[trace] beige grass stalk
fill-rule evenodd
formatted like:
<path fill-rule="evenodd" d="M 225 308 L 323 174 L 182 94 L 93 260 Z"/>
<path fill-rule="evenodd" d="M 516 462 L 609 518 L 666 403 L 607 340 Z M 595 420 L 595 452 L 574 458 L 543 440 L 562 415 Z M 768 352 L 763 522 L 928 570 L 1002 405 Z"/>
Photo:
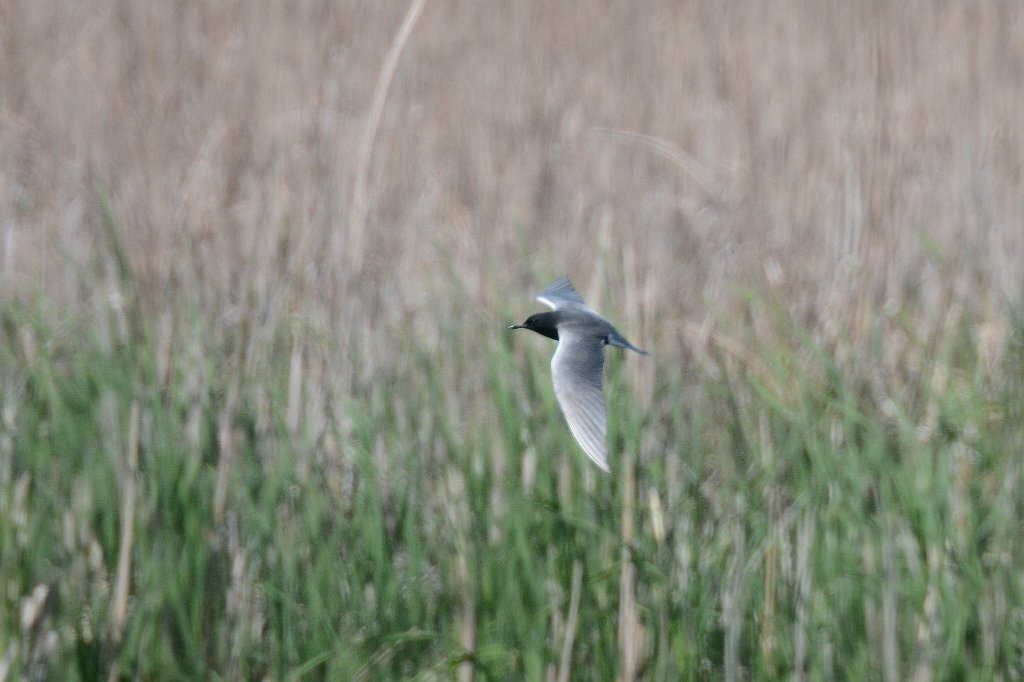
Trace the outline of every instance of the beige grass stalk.
<path fill-rule="evenodd" d="M 812 596 L 811 551 L 815 534 L 815 524 L 814 517 L 807 514 L 798 532 L 796 558 L 797 597 L 796 602 L 796 621 L 794 629 L 794 670 L 797 681 L 805 679 L 810 643 L 809 611 Z"/>
<path fill-rule="evenodd" d="M 890 519 L 888 523 L 889 531 L 883 536 L 882 549 L 883 576 L 882 601 L 882 656 L 884 668 L 884 679 L 888 682 L 894 682 L 901 678 L 900 671 L 898 605 L 898 600 L 895 589 L 898 580 L 896 571 L 895 544 L 894 536 L 897 531 L 895 523 Z"/>
<path fill-rule="evenodd" d="M 413 0 L 387 54 L 378 77 L 370 110 L 361 140 L 357 157 L 356 170 L 349 224 L 350 238 L 347 244 L 349 263 L 356 271 L 362 264 L 364 234 L 366 222 L 367 187 L 370 156 L 379 127 L 385 103 L 400 57 L 427 0 Z"/>
<path fill-rule="evenodd" d="M 112 641 L 116 643 L 120 642 L 127 615 L 127 605 L 129 590 L 133 541 L 134 521 L 136 510 L 136 476 L 138 461 L 138 449 L 140 430 L 140 409 L 138 403 L 133 403 L 130 409 L 130 419 L 128 439 L 126 451 L 126 470 L 123 475 L 121 522 L 121 536 L 115 588 L 111 604 L 110 635 Z"/>
<path fill-rule="evenodd" d="M 118 572 L 111 604 L 110 638 L 116 649 L 121 642 L 121 637 L 124 633 L 125 622 L 128 618 L 128 593 L 130 588 L 132 548 L 135 536 L 135 478 L 138 466 L 139 411 L 138 402 L 132 402 L 128 428 L 128 441 L 125 454 L 125 470 L 122 475 L 121 494 L 121 546 L 118 552 Z M 114 680 L 118 679 L 121 666 L 117 656 L 108 679 Z"/>
<path fill-rule="evenodd" d="M 233 383 L 228 394 L 227 404 L 218 419 L 217 438 L 219 453 L 217 469 L 217 476 L 214 494 L 214 517 L 219 525 L 224 521 L 228 494 L 228 487 L 231 470 L 236 458 L 232 428 L 238 392 L 237 385 Z"/>
<path fill-rule="evenodd" d="M 565 638 L 563 642 L 559 666 L 558 682 L 568 682 L 570 673 L 573 645 L 577 627 L 582 584 L 582 563 L 577 559 L 573 564 L 573 569 L 569 611 L 567 615 Z"/>
<path fill-rule="evenodd" d="M 456 564 L 456 579 L 460 586 L 460 591 L 463 596 L 463 603 L 459 629 L 460 637 L 460 643 L 466 652 L 474 653 L 476 646 L 476 628 L 475 605 L 469 583 L 468 559 L 464 547 L 460 552 Z M 470 660 L 460 665 L 457 673 L 459 682 L 471 682 L 474 678 L 474 665 Z"/>
<path fill-rule="evenodd" d="M 633 514 L 635 495 L 635 485 L 633 467 L 633 457 L 630 450 L 626 448 L 622 461 L 623 478 L 622 527 L 622 567 L 620 581 L 618 636 L 621 656 L 620 669 L 620 680 L 627 682 L 635 679 L 638 665 L 638 647 L 639 643 L 636 607 L 636 575 L 632 557 L 633 527 Z"/>
<path fill-rule="evenodd" d="M 694 181 L 704 193 L 713 199 L 720 200 L 724 199 L 724 194 L 721 188 L 717 187 L 711 173 L 703 167 L 693 156 L 686 153 L 677 145 L 666 139 L 633 131 L 594 127 L 591 132 L 645 143 L 657 153 L 677 167 Z"/>

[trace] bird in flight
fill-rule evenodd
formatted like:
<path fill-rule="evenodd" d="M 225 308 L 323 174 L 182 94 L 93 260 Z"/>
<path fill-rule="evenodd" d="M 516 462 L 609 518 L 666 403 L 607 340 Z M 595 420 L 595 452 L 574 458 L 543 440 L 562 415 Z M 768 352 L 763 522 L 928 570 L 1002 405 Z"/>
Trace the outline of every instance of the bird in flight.
<path fill-rule="evenodd" d="M 567 277 L 563 276 L 539 294 L 536 299 L 551 308 L 552 312 L 537 313 L 530 316 L 521 324 L 509 326 L 509 330 L 526 329 L 558 341 L 551 363 L 554 391 L 572 434 L 590 458 L 603 470 L 610 473 L 607 455 L 606 434 L 607 430 L 606 409 L 602 386 L 604 359 L 604 347 L 608 345 L 631 350 L 643 355 L 649 354 L 625 339 L 612 324 L 586 305 Z"/>

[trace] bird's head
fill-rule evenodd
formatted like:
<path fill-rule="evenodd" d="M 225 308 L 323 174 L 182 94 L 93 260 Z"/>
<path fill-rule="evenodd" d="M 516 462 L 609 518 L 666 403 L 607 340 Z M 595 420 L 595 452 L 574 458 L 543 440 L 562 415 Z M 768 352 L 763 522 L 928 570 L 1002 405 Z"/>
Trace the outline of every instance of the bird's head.
<path fill-rule="evenodd" d="M 530 330 L 552 339 L 558 340 L 558 333 L 556 323 L 556 316 L 554 312 L 547 312 L 543 313 L 539 313 L 529 316 L 522 324 L 509 326 L 508 330 L 523 329 Z"/>

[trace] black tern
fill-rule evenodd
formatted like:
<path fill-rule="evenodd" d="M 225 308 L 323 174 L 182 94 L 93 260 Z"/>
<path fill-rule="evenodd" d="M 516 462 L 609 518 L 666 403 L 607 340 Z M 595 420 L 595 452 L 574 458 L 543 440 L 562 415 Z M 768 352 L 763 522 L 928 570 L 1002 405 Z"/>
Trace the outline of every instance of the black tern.
<path fill-rule="evenodd" d="M 536 299 L 554 311 L 530 315 L 523 324 L 509 326 L 509 330 L 527 329 L 559 342 L 551 362 L 553 382 L 556 397 L 574 437 L 590 458 L 605 472 L 610 472 L 607 456 L 606 431 L 606 409 L 602 387 L 605 344 L 628 349 L 643 355 L 649 354 L 625 339 L 612 324 L 586 305 L 567 277 L 563 276 L 539 294 Z"/>

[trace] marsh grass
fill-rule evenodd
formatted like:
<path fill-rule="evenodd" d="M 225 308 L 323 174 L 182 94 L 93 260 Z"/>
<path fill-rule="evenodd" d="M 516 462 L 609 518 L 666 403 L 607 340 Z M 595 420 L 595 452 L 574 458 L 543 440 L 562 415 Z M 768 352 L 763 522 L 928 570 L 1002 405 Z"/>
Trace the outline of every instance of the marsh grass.
<path fill-rule="evenodd" d="M 4 662 L 8 676 L 90 679 L 108 674 L 147 678 L 444 678 L 464 668 L 485 679 L 543 678 L 563 672 L 571 679 L 612 678 L 631 660 L 634 674 L 653 679 L 802 676 L 813 678 L 1013 678 L 1022 662 L 1021 459 L 1024 378 L 1016 351 L 993 373 L 979 373 L 966 321 L 955 322 L 908 382 L 895 383 L 885 364 L 845 366 L 769 301 L 750 299 L 750 306 L 770 310 L 764 338 L 742 324 L 708 344 L 710 364 L 667 373 L 670 357 L 610 359 L 611 445 L 619 455 L 611 477 L 591 468 L 561 423 L 549 384 L 546 343 L 485 332 L 480 367 L 465 368 L 458 354 L 417 352 L 407 369 L 365 385 L 362 394 L 325 400 L 323 415 L 310 417 L 312 385 L 295 387 L 287 345 L 269 371 L 246 375 L 231 343 L 188 351 L 205 336 L 185 326 L 161 342 L 159 326 L 146 321 L 117 330 L 116 319 L 52 323 L 36 309 L 14 304 L 3 309 L 2 553 Z M 466 372 L 485 382 L 488 403 L 466 413 L 451 379 Z M 630 377 L 647 360 L 657 366 L 646 405 Z M 306 393 L 299 420 L 290 404 L 296 389 Z M 581 571 L 574 617 L 570 618 L 574 571 Z M 129 555 L 123 559 L 125 523 L 133 529 Z M 625 600 L 635 602 L 633 621 L 622 621 Z"/>
<path fill-rule="evenodd" d="M 584 8 L 576 2 L 160 2 L 8 0 L 0 24 L 0 605 L 0 679 L 36 679 L 1020 679 L 1024 664 L 1021 460 L 1024 438 L 1021 290 L 1024 273 L 1024 6 L 1012 0 L 982 3 L 652 2 L 643 13 L 624 0 Z M 531 294 L 563 273 L 650 358 L 610 353 L 607 370 L 613 476 L 600 475 L 572 441 L 549 385 L 550 342 L 503 332 L 534 306 Z"/>

